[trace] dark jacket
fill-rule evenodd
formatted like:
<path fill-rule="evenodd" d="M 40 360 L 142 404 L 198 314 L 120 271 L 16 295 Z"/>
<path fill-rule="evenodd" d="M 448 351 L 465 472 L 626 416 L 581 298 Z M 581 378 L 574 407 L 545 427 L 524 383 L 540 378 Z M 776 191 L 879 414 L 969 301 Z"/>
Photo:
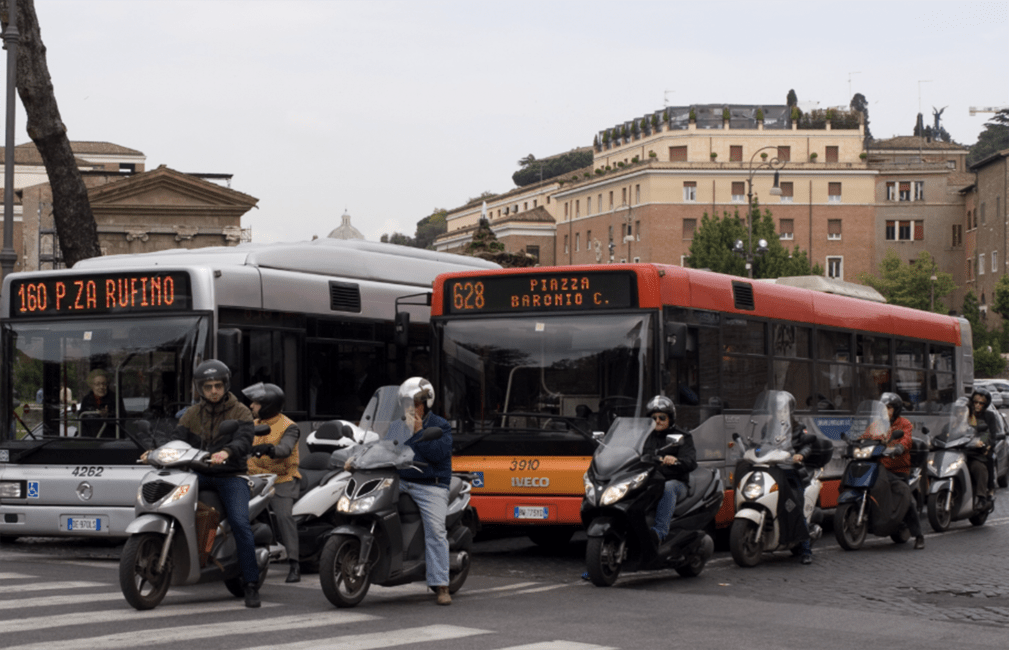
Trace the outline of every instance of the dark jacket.
<path fill-rule="evenodd" d="M 644 448 L 644 454 L 658 455 L 662 456 L 669 455 L 675 456 L 678 462 L 673 465 L 660 465 L 659 471 L 665 480 L 678 480 L 685 483 L 689 480 L 690 473 L 697 468 L 696 451 L 691 434 L 674 426 L 670 429 L 653 431 L 646 442 Z M 666 435 L 680 433 L 684 438 L 678 445 L 666 449 Z"/>
<path fill-rule="evenodd" d="M 122 418 L 126 416 L 125 409 L 122 400 L 117 399 L 115 392 L 108 391 L 104 397 L 100 398 L 91 391 L 82 398 L 80 408 L 82 424 L 82 435 L 89 436 L 116 437 L 116 429 L 117 405 L 118 407 L 118 417 Z M 104 411 L 105 415 L 95 414 Z"/>
<path fill-rule="evenodd" d="M 451 427 L 445 419 L 429 411 L 424 417 L 420 431 L 414 434 L 404 443 L 414 450 L 415 459 L 428 464 L 426 467 L 422 467 L 420 472 L 412 468 L 399 471 L 401 478 L 408 481 L 425 484 L 433 484 L 448 489 L 452 471 L 451 459 L 452 455 L 452 434 Z M 443 434 L 440 439 L 424 441 L 420 440 L 420 434 L 424 429 L 433 426 L 441 427 Z"/>
<path fill-rule="evenodd" d="M 248 472 L 246 459 L 250 455 L 254 434 L 252 412 L 230 392 L 216 404 L 211 404 L 203 400 L 187 409 L 171 438 L 185 441 L 193 446 L 212 453 L 226 449 L 230 452 L 227 461 L 220 465 L 214 475 L 236 475 Z M 232 435 L 221 434 L 220 425 L 225 420 L 237 420 L 240 424 L 238 428 Z"/>

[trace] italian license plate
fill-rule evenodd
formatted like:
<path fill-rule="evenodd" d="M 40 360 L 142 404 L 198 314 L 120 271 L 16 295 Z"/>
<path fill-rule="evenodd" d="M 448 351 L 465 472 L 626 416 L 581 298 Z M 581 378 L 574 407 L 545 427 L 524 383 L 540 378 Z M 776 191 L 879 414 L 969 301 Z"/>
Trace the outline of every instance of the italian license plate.
<path fill-rule="evenodd" d="M 514 519 L 539 519 L 544 520 L 548 518 L 549 508 L 546 506 L 537 507 L 521 506 L 516 506 L 514 509 Z"/>
<path fill-rule="evenodd" d="M 102 532 L 102 522 L 101 518 L 92 518 L 68 517 L 66 521 L 66 531 L 79 531 Z"/>

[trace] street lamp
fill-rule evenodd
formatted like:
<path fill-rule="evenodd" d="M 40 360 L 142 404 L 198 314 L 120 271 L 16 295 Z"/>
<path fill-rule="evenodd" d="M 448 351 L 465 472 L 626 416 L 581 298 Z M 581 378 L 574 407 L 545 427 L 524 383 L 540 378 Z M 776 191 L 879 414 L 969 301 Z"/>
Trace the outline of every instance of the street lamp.
<path fill-rule="evenodd" d="M 935 286 L 937 281 L 936 268 L 936 264 L 933 258 L 932 263 L 932 274 L 930 278 L 930 310 L 934 312 L 934 296 Z"/>
<path fill-rule="evenodd" d="M 754 250 L 752 241 L 753 231 L 753 198 L 752 181 L 756 172 L 761 169 L 774 169 L 773 185 L 769 193 L 773 196 L 778 196 L 782 194 L 779 183 L 779 170 L 783 168 L 787 162 L 774 157 L 769 161 L 763 160 L 755 165 L 755 159 L 760 152 L 769 149 L 777 150 L 777 147 L 772 145 L 763 147 L 755 151 L 749 161 L 747 182 L 748 218 L 748 241 L 746 247 L 741 240 L 737 240 L 732 251 L 745 259 L 748 276 L 753 278 L 753 259 L 755 255 L 762 255 L 768 251 L 768 243 L 765 239 L 758 240 L 758 248 Z"/>

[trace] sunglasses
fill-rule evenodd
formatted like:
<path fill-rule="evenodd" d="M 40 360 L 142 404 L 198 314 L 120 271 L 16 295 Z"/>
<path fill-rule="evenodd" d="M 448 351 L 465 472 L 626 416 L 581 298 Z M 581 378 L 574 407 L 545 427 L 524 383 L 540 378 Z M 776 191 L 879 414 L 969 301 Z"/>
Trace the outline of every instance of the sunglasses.
<path fill-rule="evenodd" d="M 668 421 L 668 416 L 664 414 L 657 414 L 652 416 L 653 421 L 662 422 Z"/>

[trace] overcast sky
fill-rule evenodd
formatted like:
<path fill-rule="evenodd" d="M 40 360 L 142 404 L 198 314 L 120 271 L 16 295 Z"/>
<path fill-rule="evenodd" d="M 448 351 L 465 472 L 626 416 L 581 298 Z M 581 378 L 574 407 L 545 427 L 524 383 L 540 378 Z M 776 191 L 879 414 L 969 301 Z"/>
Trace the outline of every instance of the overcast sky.
<path fill-rule="evenodd" d="M 1009 106 L 1009 76 L 1004 72 L 1009 13 L 1007 2 L 680 2 L 424 1 L 394 2 L 167 0 L 35 0 L 57 99 L 70 139 L 111 142 L 144 152 L 149 170 L 161 164 L 183 172 L 232 173 L 232 188 L 259 198 L 259 207 L 242 218 L 256 242 L 291 241 L 329 234 L 345 209 L 368 240 L 395 231 L 413 235 L 417 222 L 437 208 L 455 208 L 484 191 L 510 191 L 517 160 L 530 153 L 540 158 L 590 144 L 596 131 L 669 105 L 716 103 L 782 104 L 793 87 L 801 101 L 844 107 L 858 91 L 868 98 L 872 134 L 878 138 L 911 134 L 919 106 L 930 124 L 932 107 L 943 108 L 943 125 L 959 143 L 973 144 L 989 115 L 968 116 L 969 106 Z M 28 140 L 20 103 L 17 143 Z"/>

